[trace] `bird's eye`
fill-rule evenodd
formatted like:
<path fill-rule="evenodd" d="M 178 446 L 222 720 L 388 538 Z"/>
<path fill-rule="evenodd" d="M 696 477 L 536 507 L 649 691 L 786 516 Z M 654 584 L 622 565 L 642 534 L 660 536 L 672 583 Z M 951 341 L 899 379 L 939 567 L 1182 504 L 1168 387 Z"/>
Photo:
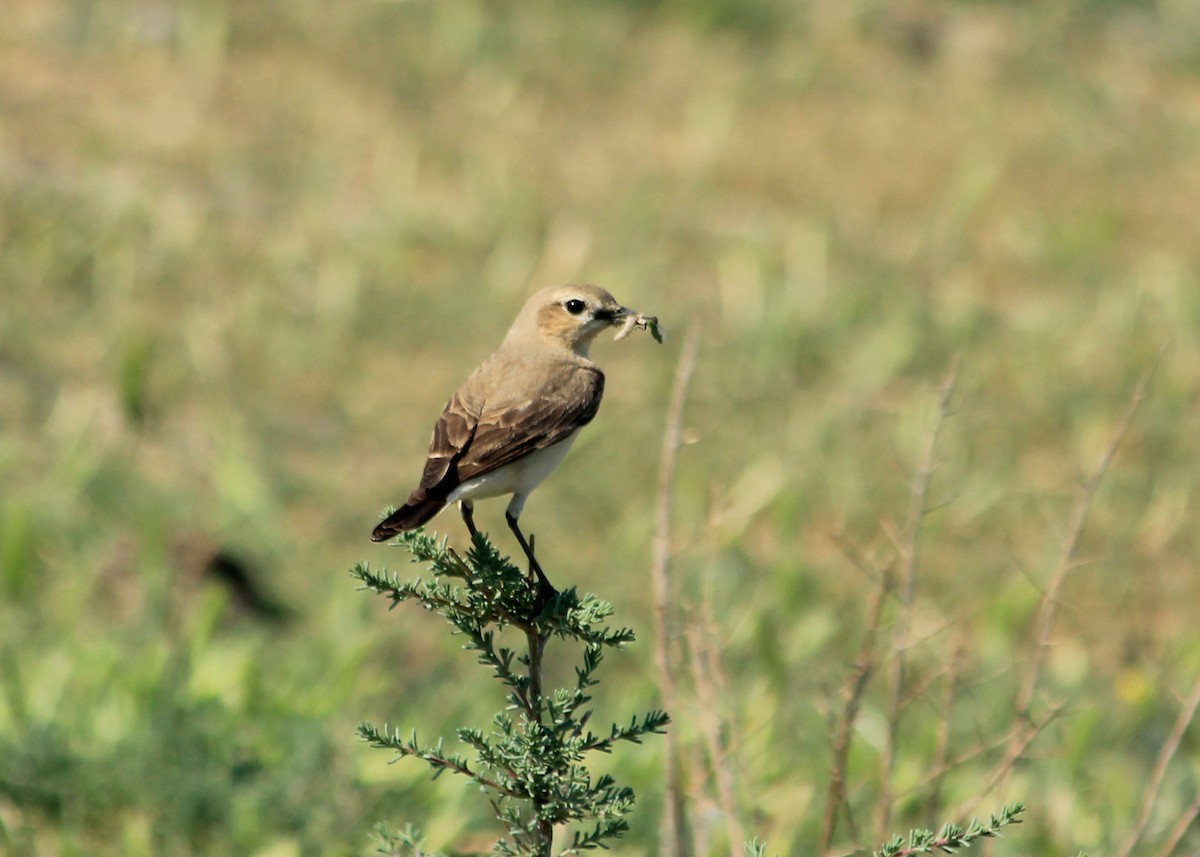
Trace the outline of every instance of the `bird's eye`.
<path fill-rule="evenodd" d="M 566 301 L 564 305 L 567 311 L 573 315 L 577 315 L 584 311 L 586 304 L 582 299 L 573 298 Z"/>

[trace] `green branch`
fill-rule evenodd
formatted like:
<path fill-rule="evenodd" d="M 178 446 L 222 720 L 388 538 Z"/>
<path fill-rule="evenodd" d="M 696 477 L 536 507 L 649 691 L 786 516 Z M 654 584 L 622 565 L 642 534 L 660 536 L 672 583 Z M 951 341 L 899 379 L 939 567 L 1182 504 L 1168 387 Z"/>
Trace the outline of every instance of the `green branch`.
<path fill-rule="evenodd" d="M 433 748 L 424 747 L 419 744 L 414 731 L 407 742 L 400 736 L 399 729 L 388 734 L 386 724 L 382 732 L 369 723 L 363 721 L 357 728 L 358 736 L 375 748 L 393 750 L 396 754 L 393 762 L 405 757 L 420 758 L 434 769 L 434 780 L 447 770 L 467 777 L 481 785 L 510 797 L 522 798 L 528 796 L 521 792 L 502 785 L 472 770 L 465 759 L 456 755 L 447 755 L 442 752 L 442 743 L 440 739 Z"/>
<path fill-rule="evenodd" d="M 374 747 L 392 751 L 396 758 L 420 758 L 433 769 L 435 778 L 448 771 L 480 785 L 506 835 L 493 846 L 493 854 L 515 857 L 548 857 L 555 825 L 595 821 L 589 831 L 575 831 L 564 855 L 603 846 L 629 829 L 625 818 L 633 809 L 635 793 L 606 775 L 593 779 L 586 762 L 591 753 L 610 753 L 618 742 L 639 743 L 644 735 L 662 733 L 670 719 L 662 710 L 631 717 L 627 726 L 612 724 L 605 738 L 590 731 L 592 691 L 600 683 L 596 676 L 606 648 L 619 648 L 634 640 L 632 630 L 607 626 L 613 606 L 591 594 L 580 595 L 572 588 L 546 598 L 535 582 L 495 550 L 481 534 L 462 558 L 444 544 L 420 530 L 400 535 L 393 544 L 407 550 L 412 561 L 423 564 L 432 576 L 403 582 L 388 570 L 374 571 L 365 563 L 357 563 L 350 573 L 367 589 L 389 600 L 389 609 L 409 600 L 442 617 L 463 640 L 463 644 L 506 690 L 507 707 L 493 716 L 490 730 L 461 726 L 454 733 L 475 758 L 445 752 L 441 738 L 432 746 L 421 745 L 414 734 L 406 740 L 397 730 L 377 729 L 367 722 L 360 725 L 357 733 Z M 542 686 L 542 662 L 547 641 L 553 637 L 584 644 L 572 687 L 545 690 Z M 524 630 L 530 652 L 521 655 L 498 643 L 497 633 L 510 626 Z M 417 853 L 412 836 L 396 836 L 386 841 L 400 853 Z"/>
<path fill-rule="evenodd" d="M 882 845 L 873 857 L 905 857 L 937 851 L 950 852 L 969 847 L 980 839 L 1000 836 L 1001 829 L 1009 825 L 1021 823 L 1019 818 L 1025 809 L 1023 804 L 1015 803 L 1004 807 L 999 814 L 990 816 L 985 824 L 973 819 L 965 830 L 958 825 L 946 824 L 936 836 L 932 831 L 921 829 L 911 831 L 906 842 L 903 837 L 897 836 Z"/>

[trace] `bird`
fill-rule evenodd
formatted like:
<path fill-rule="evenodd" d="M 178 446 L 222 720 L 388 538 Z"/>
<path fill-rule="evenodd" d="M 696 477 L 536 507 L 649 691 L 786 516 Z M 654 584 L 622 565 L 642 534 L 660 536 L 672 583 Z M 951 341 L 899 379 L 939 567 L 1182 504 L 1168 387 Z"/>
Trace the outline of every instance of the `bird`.
<path fill-rule="evenodd" d="M 554 592 L 537 561 L 531 544 L 517 523 L 530 493 L 560 464 L 580 430 L 594 419 L 604 393 L 605 375 L 589 357 L 589 347 L 600 332 L 625 323 L 633 313 L 604 289 L 588 283 L 546 287 L 528 298 L 498 349 L 482 362 L 449 399 L 435 425 L 421 479 L 404 504 L 379 523 L 372 532 L 372 541 L 380 542 L 425 524 L 448 505 L 456 502 L 472 540 L 477 533 L 473 517 L 474 501 L 511 495 L 504 516 L 543 587 Z"/>

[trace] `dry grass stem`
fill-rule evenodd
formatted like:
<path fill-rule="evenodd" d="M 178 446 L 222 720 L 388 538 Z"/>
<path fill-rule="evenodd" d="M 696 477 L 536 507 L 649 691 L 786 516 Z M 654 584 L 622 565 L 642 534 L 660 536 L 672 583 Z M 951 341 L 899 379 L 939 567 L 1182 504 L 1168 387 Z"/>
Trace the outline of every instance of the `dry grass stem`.
<path fill-rule="evenodd" d="M 890 691 L 887 713 L 887 725 L 880 765 L 880 793 L 876 807 L 876 835 L 881 840 L 887 836 L 891 821 L 892 795 L 892 781 L 904 703 L 906 678 L 905 671 L 911 611 L 918 567 L 921 526 L 927 511 L 927 497 L 932 475 L 936 467 L 936 452 L 939 435 L 947 417 L 958 370 L 959 358 L 955 356 L 939 388 L 937 409 L 932 422 L 925 435 L 925 440 L 911 489 L 910 502 L 903 539 L 897 544 L 901 563 L 897 586 L 898 610 L 893 632 L 894 655 L 889 665 Z"/>
<path fill-rule="evenodd" d="M 710 767 L 714 774 L 718 807 L 723 818 L 730 857 L 743 857 L 742 844 L 745 838 L 738 816 L 736 804 L 733 769 L 729 762 L 730 752 L 723 735 L 733 734 L 726 726 L 722 702 L 726 698 L 724 677 L 717 649 L 713 644 L 711 599 L 706 592 L 701 617 L 687 627 L 689 663 L 698 701 L 705 716 L 701 718 L 700 727 Z"/>
<path fill-rule="evenodd" d="M 673 627 L 671 612 L 671 589 L 669 568 L 672 538 L 673 487 L 682 432 L 683 415 L 689 383 L 694 370 L 700 341 L 700 325 L 694 321 L 688 329 L 677 366 L 665 424 L 657 489 L 655 528 L 652 551 L 651 579 L 655 621 L 654 659 L 664 708 L 669 711 L 677 709 L 678 696 L 673 676 L 671 646 Z M 686 804 L 680 784 L 679 752 L 674 729 L 665 734 L 666 750 L 664 827 L 659 849 L 661 857 L 687 857 L 693 852 L 687 822 Z"/>
<path fill-rule="evenodd" d="M 862 549 L 845 537 L 844 532 L 830 532 L 828 537 L 846 560 L 875 586 L 881 585 L 883 573 L 880 571 L 880 567 L 871 560 Z M 885 565 L 885 571 L 890 572 L 894 564 L 895 557 L 890 555 L 888 561 Z"/>
<path fill-rule="evenodd" d="M 1016 724 L 1009 733 L 1003 758 L 993 771 L 991 776 L 965 804 L 954 815 L 959 817 L 972 815 L 976 812 L 983 799 L 1005 784 L 1012 770 L 1030 745 L 1058 716 L 1066 706 L 1065 701 L 1051 705 L 1040 719 L 1030 722 L 1022 721 Z"/>
<path fill-rule="evenodd" d="M 1169 765 L 1176 756 L 1183 737 L 1193 720 L 1200 705 L 1200 678 L 1198 678 L 1179 713 L 1171 731 L 1159 752 L 1154 768 L 1144 790 L 1138 816 L 1133 830 L 1118 852 L 1116 857 L 1129 857 L 1145 832 Z"/>
<path fill-rule="evenodd" d="M 1069 574 L 1078 564 L 1077 556 L 1080 538 L 1096 492 L 1111 464 L 1120 445 L 1130 428 L 1137 411 L 1147 395 L 1148 386 L 1162 355 L 1161 349 L 1155 362 L 1143 372 L 1132 391 L 1125 410 L 1114 429 L 1097 465 L 1081 485 L 1079 497 L 1072 511 L 1056 567 L 1039 602 L 1034 624 L 1033 650 L 1015 700 L 1015 713 L 1019 722 L 1030 723 L 1033 702 L 1057 612 L 1061 590 Z M 1003 787 L 1015 763 L 1033 736 L 1014 732 L 1000 768 L 999 786 Z"/>
<path fill-rule="evenodd" d="M 839 811 L 844 816 L 851 838 L 857 842 L 859 834 L 847 793 L 847 760 L 852 735 L 864 692 L 878 664 L 878 642 L 881 632 L 881 621 L 884 604 L 893 586 L 890 570 L 885 568 L 881 573 L 872 576 L 879 582 L 870 606 L 865 629 L 853 667 L 841 692 L 843 705 L 834 728 L 829 788 L 827 793 L 819 848 L 822 853 L 828 853 L 832 846 Z"/>
<path fill-rule="evenodd" d="M 929 779 L 928 794 L 925 807 L 925 817 L 931 824 L 941 811 L 941 791 L 946 772 L 950 749 L 950 727 L 954 703 L 958 689 L 963 666 L 967 659 L 967 647 L 964 633 L 960 632 L 948 667 L 944 676 L 943 694 L 939 702 L 939 714 L 932 768 L 936 773 Z"/>
<path fill-rule="evenodd" d="M 1168 834 L 1156 857 L 1171 857 L 1177 847 L 1200 813 L 1200 795 L 1197 796 L 1181 816 Z M 1193 851 L 1191 857 L 1195 857 L 1197 852 Z"/>
<path fill-rule="evenodd" d="M 992 753 L 1006 746 L 1009 737 L 1007 733 L 990 742 L 981 736 L 973 747 L 956 755 L 952 758 L 947 758 L 940 766 L 930 769 L 927 773 L 930 780 L 944 778 L 947 774 L 984 756 Z M 897 800 L 902 800 L 927 788 L 927 783 L 921 782 L 896 795 Z M 952 817 L 957 817 L 959 810 L 946 814 Z"/>
<path fill-rule="evenodd" d="M 1040 600 L 1035 621 L 1035 650 L 1018 695 L 1016 708 L 1019 715 L 1027 715 L 1035 692 L 1049 639 L 1056 615 L 1061 588 L 1069 574 L 1077 565 L 1078 544 L 1096 492 L 1129 428 L 1138 409 L 1145 397 L 1149 381 L 1153 371 L 1152 366 L 1141 377 L 1135 386 L 1125 411 L 1113 432 L 1097 466 L 1081 485 L 1080 496 L 1072 511 L 1067 532 L 1060 551 L 1060 559 Z"/>

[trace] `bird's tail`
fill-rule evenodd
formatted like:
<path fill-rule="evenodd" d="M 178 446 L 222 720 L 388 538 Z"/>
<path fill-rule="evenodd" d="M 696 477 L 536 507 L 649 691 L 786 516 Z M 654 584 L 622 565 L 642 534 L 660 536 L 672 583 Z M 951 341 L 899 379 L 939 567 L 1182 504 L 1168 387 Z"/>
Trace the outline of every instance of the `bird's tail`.
<path fill-rule="evenodd" d="M 385 541 L 399 533 L 414 529 L 430 520 L 446 505 L 444 500 L 426 498 L 414 501 L 410 498 L 409 502 L 386 518 L 375 527 L 370 538 L 375 542 Z"/>

